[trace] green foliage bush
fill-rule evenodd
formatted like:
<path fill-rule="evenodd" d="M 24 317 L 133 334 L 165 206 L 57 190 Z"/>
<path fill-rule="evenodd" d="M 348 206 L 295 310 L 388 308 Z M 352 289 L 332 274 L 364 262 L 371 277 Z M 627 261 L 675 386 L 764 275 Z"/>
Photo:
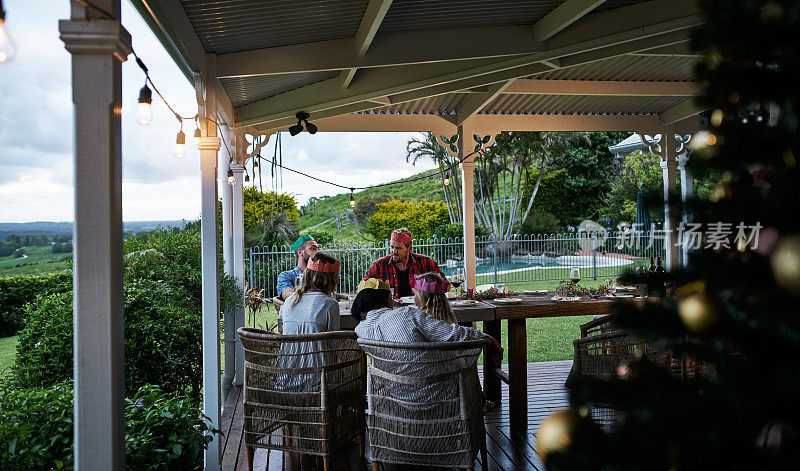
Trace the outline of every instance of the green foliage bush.
<path fill-rule="evenodd" d="M 334 242 L 335 236 L 334 234 L 326 230 L 320 229 L 310 229 L 303 234 L 311 236 L 322 248 Z"/>
<path fill-rule="evenodd" d="M 388 195 L 367 195 L 362 197 L 361 197 L 356 201 L 356 205 L 353 211 L 353 215 L 356 222 L 360 225 L 364 226 L 368 224 L 370 218 L 377 210 L 377 205 L 392 200 Z"/>
<path fill-rule="evenodd" d="M 6 386 L 0 387 L 0 469 L 11 471 L 70 469 L 74 468 L 73 441 L 73 385 L 68 381 L 49 388 L 35 389 L 12 389 Z M 202 452 L 211 440 L 212 434 L 220 432 L 209 428 L 205 419 L 191 400 L 166 393 L 151 385 L 145 385 L 131 398 L 125 400 L 126 438 L 126 470 L 184 470 L 201 469 L 203 461 Z"/>
<path fill-rule="evenodd" d="M 520 226 L 519 233 L 524 235 L 547 234 L 557 232 L 560 227 L 560 221 L 556 217 L 549 213 L 542 211 L 532 211 L 524 222 Z"/>
<path fill-rule="evenodd" d="M 125 363 L 126 391 L 129 396 L 146 384 L 159 384 L 164 391 L 184 393 L 199 404 L 202 384 L 202 334 L 200 313 L 175 304 L 176 293 L 170 285 L 164 282 L 139 281 L 125 285 Z M 12 380 L 20 387 L 46 387 L 72 377 L 73 367 L 73 309 L 71 292 L 40 298 L 38 302 L 30 304 L 26 307 L 27 325 L 20 333 L 16 361 L 12 369 Z"/>
<path fill-rule="evenodd" d="M 557 214 L 564 202 L 564 188 L 568 178 L 567 171 L 564 169 L 546 170 L 543 176 L 532 206 L 531 212 L 548 213 L 552 215 Z M 533 170 L 529 180 L 525 182 L 522 190 L 523 192 L 522 203 L 526 205 L 534 189 L 539 174 L 539 170 Z"/>
<path fill-rule="evenodd" d="M 428 238 L 432 236 L 436 228 L 449 220 L 445 204 L 440 201 L 431 202 L 427 201 L 409 201 L 398 199 L 393 199 L 386 202 L 377 204 L 377 210 L 370 218 L 367 229 L 376 240 L 381 241 L 389 238 L 392 230 L 402 227 L 406 227 L 412 232 L 415 239 Z"/>
<path fill-rule="evenodd" d="M 47 295 L 57 293 L 72 293 L 72 271 L 64 271 L 59 273 L 50 274 L 6 277 L 0 277 L 0 338 L 14 335 L 24 326 L 24 306 L 40 295 Z"/>
<path fill-rule="evenodd" d="M 435 228 L 432 237 L 441 238 L 463 239 L 463 223 L 458 222 L 454 223 L 443 224 Z M 475 229 L 475 235 L 479 237 L 489 235 L 489 231 L 482 226 L 476 224 Z"/>

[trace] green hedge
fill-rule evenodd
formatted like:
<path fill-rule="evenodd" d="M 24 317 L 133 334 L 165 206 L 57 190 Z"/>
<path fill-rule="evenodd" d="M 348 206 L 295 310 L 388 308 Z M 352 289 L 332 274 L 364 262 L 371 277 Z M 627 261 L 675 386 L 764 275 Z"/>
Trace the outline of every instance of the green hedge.
<path fill-rule="evenodd" d="M 196 402 L 200 402 L 202 379 L 202 337 L 201 314 L 173 303 L 176 293 L 169 284 L 161 282 L 141 281 L 125 285 L 125 366 L 126 392 L 129 397 L 145 384 L 158 384 L 165 391 L 186 394 Z M 12 381 L 19 387 L 46 387 L 73 377 L 73 309 L 71 292 L 39 298 L 37 303 L 29 304 L 26 309 L 27 325 L 20 333 L 16 361 L 12 369 Z"/>
<path fill-rule="evenodd" d="M 73 275 L 71 269 L 59 273 L 39 275 L 32 275 L 5 277 L 0 277 L 0 337 L 6 337 L 14 335 L 24 326 L 24 308 L 26 304 L 34 300 L 36 296 L 72 292 L 72 283 Z"/>
<path fill-rule="evenodd" d="M 37 389 L 14 389 L 0 385 L 0 469 L 10 471 L 74 469 L 73 434 L 73 390 L 70 382 L 64 382 L 49 388 Z M 203 453 L 216 430 L 209 429 L 207 422 L 194 403 L 187 398 L 165 393 L 153 385 L 146 385 L 125 401 L 126 434 L 125 438 L 126 470 L 194 470 L 202 468 Z"/>

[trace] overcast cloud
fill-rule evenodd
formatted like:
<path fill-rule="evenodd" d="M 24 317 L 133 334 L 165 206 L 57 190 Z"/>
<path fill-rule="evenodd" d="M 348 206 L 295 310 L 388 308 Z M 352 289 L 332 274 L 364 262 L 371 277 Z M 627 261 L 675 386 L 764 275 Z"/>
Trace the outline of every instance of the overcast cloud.
<path fill-rule="evenodd" d="M 7 27 L 17 46 L 17 54 L 11 62 L 0 67 L 0 222 L 51 221 L 70 221 L 74 219 L 72 162 L 73 112 L 71 97 L 70 57 L 58 36 L 57 20 L 68 17 L 68 1 L 31 2 L 24 0 L 5 0 Z M 195 148 L 188 144 L 186 158 L 179 160 L 171 156 L 174 140 L 179 126 L 162 102 L 154 96 L 152 125 L 143 128 L 134 122 L 136 98 L 145 78 L 131 57 L 123 65 L 123 216 L 125 220 L 196 219 L 200 212 L 199 155 Z M 405 144 L 413 133 L 319 133 L 315 135 L 281 136 L 284 165 L 348 186 L 364 186 L 407 176 L 432 167 L 428 162 L 415 168 L 405 162 Z M 127 1 L 123 1 L 123 23 L 132 36 L 134 49 L 147 65 L 153 80 L 175 109 L 183 115 L 194 115 L 197 109 L 193 89 Z M 340 189 L 285 171 L 281 191 L 294 194 L 302 205 L 310 197 L 342 193 Z M 264 157 L 272 157 L 275 137 L 262 151 Z M 190 137 L 195 129 L 188 121 L 184 130 Z M 269 174 L 264 172 L 265 187 L 270 183 Z"/>

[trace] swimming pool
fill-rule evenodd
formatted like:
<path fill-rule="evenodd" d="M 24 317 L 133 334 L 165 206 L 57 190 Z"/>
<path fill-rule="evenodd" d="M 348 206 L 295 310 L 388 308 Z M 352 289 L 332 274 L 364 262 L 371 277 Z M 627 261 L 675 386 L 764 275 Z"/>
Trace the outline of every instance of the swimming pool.
<path fill-rule="evenodd" d="M 497 263 L 497 275 L 528 271 L 561 268 L 567 269 L 575 266 L 587 269 L 613 267 L 625 267 L 633 264 L 633 260 L 607 256 L 597 255 L 594 261 L 592 255 L 572 255 L 553 257 L 542 255 L 530 255 L 526 256 L 517 256 L 498 258 Z M 495 275 L 495 265 L 491 259 L 478 259 L 476 271 L 478 276 Z M 448 278 L 462 266 L 462 261 L 448 260 L 440 267 Z"/>

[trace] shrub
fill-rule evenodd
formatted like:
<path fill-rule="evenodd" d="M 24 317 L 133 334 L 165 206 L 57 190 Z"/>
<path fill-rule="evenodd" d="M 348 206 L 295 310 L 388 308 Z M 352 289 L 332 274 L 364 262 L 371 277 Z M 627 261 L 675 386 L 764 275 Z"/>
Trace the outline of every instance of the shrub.
<path fill-rule="evenodd" d="M 443 238 L 448 238 L 463 239 L 463 222 L 444 224 L 437 227 L 436 228 L 432 237 Z M 475 235 L 479 237 L 489 235 L 489 231 L 482 226 L 476 224 L 475 229 Z"/>
<path fill-rule="evenodd" d="M 63 382 L 50 388 L 36 389 L 12 389 L 0 386 L 0 445 L 0 470 L 33 470 L 71 469 L 74 465 L 73 446 L 73 390 L 70 382 Z M 126 445 L 126 470 L 173 469 L 178 470 L 201 469 L 203 461 L 202 453 L 214 435 L 221 432 L 209 428 L 204 417 L 189 399 L 165 393 L 155 386 L 145 385 L 131 398 L 125 400 Z"/>
<path fill-rule="evenodd" d="M 51 388 L 41 389 L 13 389 L 7 386 L 0 386 L 0 469 L 10 471 L 63 469 L 73 465 L 73 396 L 71 383 L 62 383 Z"/>
<path fill-rule="evenodd" d="M 0 338 L 14 335 L 24 326 L 24 306 L 35 299 L 38 295 L 72 292 L 72 271 L 64 271 L 59 273 L 40 275 L 33 275 L 6 277 L 0 277 Z"/>
<path fill-rule="evenodd" d="M 520 233 L 525 235 L 542 234 L 547 234 L 556 232 L 560 226 L 560 221 L 556 217 L 549 213 L 542 211 L 532 211 L 528 216 L 528 217 L 520 226 Z"/>
<path fill-rule="evenodd" d="M 392 230 L 402 227 L 407 227 L 413 234 L 415 239 L 430 238 L 435 228 L 448 222 L 448 214 L 445 204 L 440 201 L 433 202 L 423 201 L 407 201 L 399 199 L 394 199 L 377 205 L 377 210 L 370 218 L 368 230 L 376 240 L 381 241 L 389 238 Z"/>
<path fill-rule="evenodd" d="M 150 232 L 130 237 L 124 243 L 124 282 L 128 284 L 143 280 L 166 283 L 172 288 L 173 304 L 201 313 L 202 285 L 200 232 L 196 229 L 186 230 L 157 229 Z M 223 310 L 242 304 L 243 295 L 232 277 L 220 273 L 220 303 Z"/>
<path fill-rule="evenodd" d="M 355 207 L 353 211 L 353 216 L 356 223 L 363 226 L 368 224 L 370 218 L 377 210 L 377 205 L 392 200 L 388 195 L 367 195 L 358 199 Z"/>
<path fill-rule="evenodd" d="M 321 229 L 312 229 L 305 232 L 305 235 L 308 235 L 314 238 L 315 241 L 322 247 L 326 246 L 334 242 L 335 236 L 334 234 L 328 231 Z"/>
<path fill-rule="evenodd" d="M 202 380 L 202 333 L 200 312 L 187 309 L 171 302 L 177 296 L 172 286 L 162 282 L 139 281 L 125 285 L 125 361 L 126 391 L 129 396 L 146 384 L 159 384 L 164 391 L 184 393 L 199 404 Z M 73 370 L 73 321 L 71 292 L 41 298 L 39 302 L 29 305 L 26 310 L 27 325 L 20 333 L 16 361 L 12 369 L 13 381 L 20 387 L 44 387 L 71 378 Z"/>

